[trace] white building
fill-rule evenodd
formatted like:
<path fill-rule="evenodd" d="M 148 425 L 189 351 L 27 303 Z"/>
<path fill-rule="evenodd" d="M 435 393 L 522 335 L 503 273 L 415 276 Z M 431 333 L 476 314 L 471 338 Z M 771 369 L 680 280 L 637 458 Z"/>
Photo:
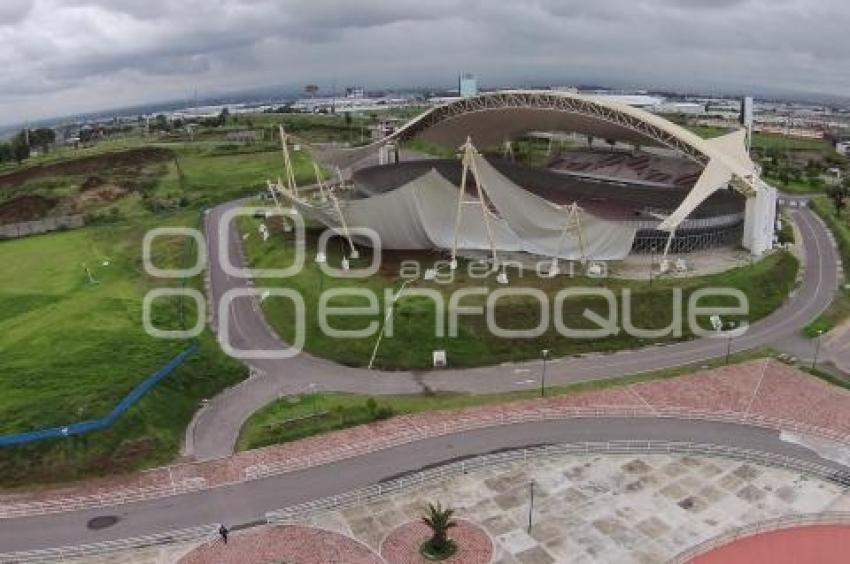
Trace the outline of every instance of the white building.
<path fill-rule="evenodd" d="M 477 79 L 472 73 L 463 73 L 459 75 L 459 94 L 461 98 L 468 98 L 476 96 L 478 94 Z"/>

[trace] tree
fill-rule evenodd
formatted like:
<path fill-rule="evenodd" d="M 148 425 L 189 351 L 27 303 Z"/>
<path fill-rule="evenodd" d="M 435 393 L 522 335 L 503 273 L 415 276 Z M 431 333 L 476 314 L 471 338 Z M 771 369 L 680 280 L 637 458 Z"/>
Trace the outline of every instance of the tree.
<path fill-rule="evenodd" d="M 17 162 L 19 164 L 30 156 L 30 148 L 27 139 L 27 132 L 21 130 L 13 139 L 11 143 L 12 156 Z"/>
<path fill-rule="evenodd" d="M 165 131 L 169 130 L 169 125 L 167 116 L 163 114 L 158 114 L 155 118 L 155 127 L 160 130 Z"/>
<path fill-rule="evenodd" d="M 218 126 L 222 126 L 226 125 L 228 118 L 230 114 L 229 110 L 227 107 L 223 107 L 218 117 Z"/>
<path fill-rule="evenodd" d="M 840 186 L 832 186 L 827 189 L 827 194 L 833 202 L 836 211 L 836 215 L 841 216 L 843 210 L 846 206 L 846 198 L 850 197 L 850 188 L 845 181 L 845 184 Z"/>
<path fill-rule="evenodd" d="M 47 153 L 49 145 L 55 142 L 56 138 L 56 132 L 50 128 L 38 128 L 34 130 L 29 130 L 29 142 L 30 148 L 38 147 L 42 149 L 42 153 Z"/>
<path fill-rule="evenodd" d="M 13 160 L 13 155 L 12 148 L 10 143 L 0 143 L 0 163 L 1 163 Z"/>
<path fill-rule="evenodd" d="M 346 111 L 344 114 L 344 122 L 346 127 L 348 140 L 350 143 L 351 137 L 352 116 L 350 112 Z"/>
<path fill-rule="evenodd" d="M 449 508 L 443 509 L 439 502 L 435 505 L 429 503 L 427 514 L 422 517 L 422 521 L 431 531 L 432 535 L 430 539 L 423 544 L 422 550 L 430 555 L 444 558 L 450 556 L 456 549 L 455 543 L 448 538 L 448 533 L 450 529 L 456 527 L 457 523 L 453 520 L 454 510 Z"/>

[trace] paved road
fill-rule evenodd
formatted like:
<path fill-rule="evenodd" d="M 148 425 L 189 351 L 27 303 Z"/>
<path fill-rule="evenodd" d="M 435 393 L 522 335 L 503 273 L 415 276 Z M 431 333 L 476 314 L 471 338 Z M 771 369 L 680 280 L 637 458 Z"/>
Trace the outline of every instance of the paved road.
<path fill-rule="evenodd" d="M 371 371 L 343 366 L 302 353 L 296 357 L 280 361 L 255 360 L 248 362 L 257 375 L 215 398 L 196 418 L 191 428 L 188 453 L 202 460 L 231 454 L 242 423 L 254 412 L 280 394 L 302 393 L 316 386 L 325 391 L 340 391 L 374 395 L 421 392 L 425 389 L 469 393 L 488 393 L 510 391 L 537 385 L 535 380 L 540 371 L 540 361 L 458 370 L 446 370 L 421 373 Z M 799 227 L 807 265 L 801 285 L 795 295 L 780 309 L 751 327 L 747 334 L 732 341 L 732 351 L 737 352 L 785 342 L 794 342 L 799 329 L 822 312 L 831 301 L 838 285 L 837 255 L 826 230 L 810 210 L 803 208 L 791 208 L 791 213 Z M 552 360 L 547 370 L 547 385 L 561 385 L 579 381 L 603 379 L 696 363 L 725 355 L 727 344 L 725 339 L 701 339 L 676 344 L 606 355 L 592 355 Z M 242 348 L 281 348 L 285 347 L 266 323 L 256 302 L 249 299 L 236 300 L 230 310 L 232 342 Z M 217 303 L 224 292 L 232 288 L 251 286 L 249 281 L 231 277 L 224 273 L 217 259 L 219 248 L 219 220 L 224 211 L 238 204 L 230 203 L 212 209 L 208 217 L 206 231 L 210 257 L 210 281 L 213 303 Z M 234 264 L 240 264 L 241 242 L 232 224 L 226 242 Z"/>
<path fill-rule="evenodd" d="M 526 423 L 472 431 L 425 440 L 294 473 L 201 492 L 100 509 L 0 521 L 0 552 L 82 544 L 150 534 L 210 523 L 223 522 L 232 526 L 262 520 L 266 511 L 345 492 L 444 462 L 510 448 L 586 441 L 647 440 L 687 441 L 744 448 L 791 456 L 846 471 L 845 467 L 818 457 L 814 452 L 792 443 L 781 441 L 778 432 L 744 425 L 686 420 L 654 419 L 589 418 L 564 421 Z M 114 515 L 120 518 L 116 525 L 99 531 L 89 530 L 86 525 L 92 517 Z"/>

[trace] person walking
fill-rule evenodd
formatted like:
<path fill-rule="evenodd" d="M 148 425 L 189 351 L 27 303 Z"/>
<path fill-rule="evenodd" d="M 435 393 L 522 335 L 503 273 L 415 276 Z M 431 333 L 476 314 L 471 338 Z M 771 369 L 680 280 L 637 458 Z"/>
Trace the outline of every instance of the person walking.
<path fill-rule="evenodd" d="M 228 536 L 229 532 L 227 528 L 224 524 L 221 524 L 218 531 L 221 538 L 225 545 L 226 544 L 228 543 Z"/>

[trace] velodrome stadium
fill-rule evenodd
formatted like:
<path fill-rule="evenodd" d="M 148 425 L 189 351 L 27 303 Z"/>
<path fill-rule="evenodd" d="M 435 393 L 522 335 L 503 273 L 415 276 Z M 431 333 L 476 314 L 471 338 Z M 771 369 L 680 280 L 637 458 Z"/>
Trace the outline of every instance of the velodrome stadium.
<path fill-rule="evenodd" d="M 312 147 L 316 160 L 337 170 L 347 189 L 300 193 L 291 185 L 278 187 L 302 214 L 349 235 L 365 227 L 377 233 L 382 249 L 433 249 L 456 253 L 479 250 L 492 253 L 494 262 L 503 253 L 522 253 L 555 260 L 617 261 L 634 254 L 656 253 L 673 256 L 721 248 L 744 248 L 756 258 L 772 247 L 776 217 L 776 191 L 760 179 L 757 168 L 748 155 L 744 128 L 708 141 L 657 115 L 607 99 L 555 91 L 501 91 L 458 100 L 433 108 L 368 145 L 352 148 Z M 511 143 L 531 137 L 550 140 L 544 164 L 534 166 L 511 159 Z M 399 147 L 416 140 L 456 151 L 456 158 L 406 159 Z"/>

